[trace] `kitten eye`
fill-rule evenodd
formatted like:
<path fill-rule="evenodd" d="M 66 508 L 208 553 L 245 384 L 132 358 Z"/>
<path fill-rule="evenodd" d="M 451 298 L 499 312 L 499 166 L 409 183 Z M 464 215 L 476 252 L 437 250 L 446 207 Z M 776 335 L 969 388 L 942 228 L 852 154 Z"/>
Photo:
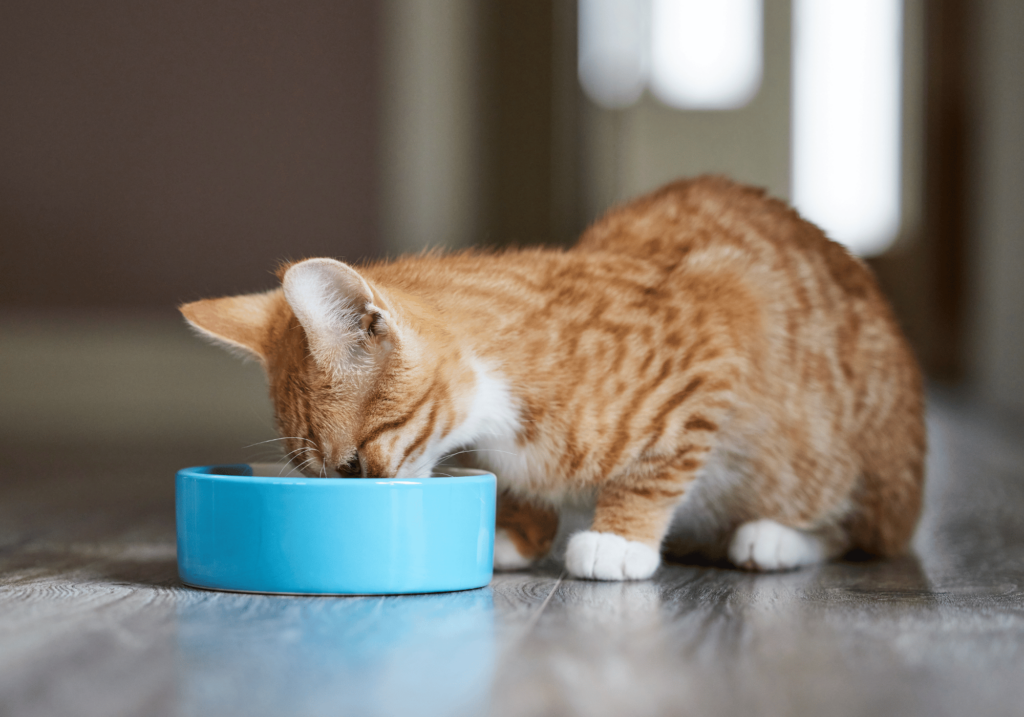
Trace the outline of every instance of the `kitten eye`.
<path fill-rule="evenodd" d="M 348 462 L 348 463 L 338 466 L 336 470 L 341 476 L 346 478 L 361 477 L 361 466 L 358 451 Z"/>
<path fill-rule="evenodd" d="M 387 326 L 382 315 L 378 311 L 374 310 L 364 314 L 361 320 L 361 327 L 370 337 L 374 337 L 383 335 L 387 333 Z"/>

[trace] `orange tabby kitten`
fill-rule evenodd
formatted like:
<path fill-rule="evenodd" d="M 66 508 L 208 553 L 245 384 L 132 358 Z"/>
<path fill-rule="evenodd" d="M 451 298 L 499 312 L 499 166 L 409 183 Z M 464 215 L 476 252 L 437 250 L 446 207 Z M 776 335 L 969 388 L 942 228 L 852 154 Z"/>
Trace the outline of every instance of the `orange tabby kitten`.
<path fill-rule="evenodd" d="M 595 508 L 592 526 L 569 539 L 565 567 L 576 577 L 610 580 L 647 579 L 659 565 L 661 551 L 703 550 L 749 569 L 781 570 L 822 561 L 856 548 L 881 556 L 900 552 L 910 539 L 920 510 L 925 440 L 921 379 L 916 363 L 876 283 L 865 266 L 778 200 L 718 177 L 676 183 L 612 211 L 588 230 L 574 248 L 420 255 L 355 268 L 331 259 L 309 259 L 283 268 L 281 290 L 196 302 L 181 307 L 186 318 L 206 336 L 259 357 L 267 372 L 280 430 L 309 475 L 421 477 L 448 454 L 468 450 L 500 478 L 495 567 L 524 568 L 547 552 L 557 527 L 557 507 L 572 499 L 592 500 Z"/>

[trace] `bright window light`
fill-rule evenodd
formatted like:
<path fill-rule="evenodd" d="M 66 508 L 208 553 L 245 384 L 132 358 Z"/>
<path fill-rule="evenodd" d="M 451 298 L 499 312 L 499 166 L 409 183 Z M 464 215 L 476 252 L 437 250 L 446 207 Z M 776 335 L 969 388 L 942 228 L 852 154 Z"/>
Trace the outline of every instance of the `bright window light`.
<path fill-rule="evenodd" d="M 650 85 L 655 96 L 664 103 L 682 109 L 718 110 L 738 108 L 748 103 L 756 94 L 760 86 L 762 71 L 763 8 L 761 0 L 651 0 Z"/>
<path fill-rule="evenodd" d="M 733 109 L 747 104 L 756 94 L 760 86 L 763 60 L 763 0 L 578 0 L 579 79 L 587 95 L 600 106 L 613 109 L 630 106 L 637 101 L 648 84 L 657 98 L 666 104 L 681 109 Z"/>
<path fill-rule="evenodd" d="M 643 92 L 647 74 L 648 9 L 646 0 L 578 0 L 578 72 L 581 83 L 587 95 L 599 105 L 611 109 L 626 107 L 636 102 Z"/>
<path fill-rule="evenodd" d="M 902 50 L 902 0 L 793 0 L 792 200 L 801 213 L 858 255 L 868 256 L 883 252 L 895 240 L 900 224 L 900 101 Z"/>

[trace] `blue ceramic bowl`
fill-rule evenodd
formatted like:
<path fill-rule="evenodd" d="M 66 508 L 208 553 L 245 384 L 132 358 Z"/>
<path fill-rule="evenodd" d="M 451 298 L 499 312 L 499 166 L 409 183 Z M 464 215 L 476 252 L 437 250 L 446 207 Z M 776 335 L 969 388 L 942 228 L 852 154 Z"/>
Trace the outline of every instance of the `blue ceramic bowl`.
<path fill-rule="evenodd" d="M 180 578 L 188 585 L 210 589 L 266 593 L 305 594 L 389 594 L 438 592 L 477 588 L 488 584 L 492 576 L 495 515 L 496 480 L 493 474 L 476 471 L 450 471 L 454 476 L 416 479 L 357 479 L 270 477 L 275 472 L 240 464 L 186 468 L 176 475 L 177 554 Z"/>

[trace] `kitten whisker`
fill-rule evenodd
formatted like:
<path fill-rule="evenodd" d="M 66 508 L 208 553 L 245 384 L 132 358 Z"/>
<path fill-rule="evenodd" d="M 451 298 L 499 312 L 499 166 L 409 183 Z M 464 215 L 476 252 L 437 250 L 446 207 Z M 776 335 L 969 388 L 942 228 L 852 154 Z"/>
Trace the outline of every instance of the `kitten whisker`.
<path fill-rule="evenodd" d="M 280 452 L 262 452 L 249 457 L 248 462 L 279 462 L 281 458 Z"/>
<path fill-rule="evenodd" d="M 285 460 L 285 464 L 281 467 L 281 471 L 278 475 L 284 477 L 286 476 L 285 470 L 288 469 L 288 475 L 291 475 L 292 471 L 295 470 L 295 461 L 290 458 Z"/>
<path fill-rule="evenodd" d="M 504 451 L 497 449 L 468 449 L 447 454 L 434 461 L 432 466 L 429 461 L 420 461 L 415 464 L 412 470 L 413 475 L 417 475 L 423 472 L 431 472 L 433 468 L 449 458 L 466 453 L 479 452 L 497 452 L 515 456 L 519 453 Z"/>
<path fill-rule="evenodd" d="M 292 469 L 286 477 L 292 477 L 291 473 L 297 470 L 301 474 L 302 470 L 308 465 L 316 460 L 316 456 L 305 461 L 301 464 L 293 468 Z"/>
<path fill-rule="evenodd" d="M 310 451 L 316 450 L 313 448 L 304 446 L 294 450 L 283 456 L 283 459 L 287 461 L 293 460 L 302 455 Z"/>
<path fill-rule="evenodd" d="M 497 452 L 507 454 L 507 455 L 518 456 L 519 454 L 514 452 L 504 451 L 497 449 L 469 449 L 448 454 L 438 459 L 435 464 L 438 464 L 449 458 L 466 453 L 479 452 Z"/>
<path fill-rule="evenodd" d="M 243 447 L 244 448 L 250 448 L 259 445 L 276 441 L 288 440 L 289 439 L 306 441 L 310 443 L 314 443 L 310 439 L 301 437 L 291 436 L 284 437 L 280 437 L 254 443 Z"/>

